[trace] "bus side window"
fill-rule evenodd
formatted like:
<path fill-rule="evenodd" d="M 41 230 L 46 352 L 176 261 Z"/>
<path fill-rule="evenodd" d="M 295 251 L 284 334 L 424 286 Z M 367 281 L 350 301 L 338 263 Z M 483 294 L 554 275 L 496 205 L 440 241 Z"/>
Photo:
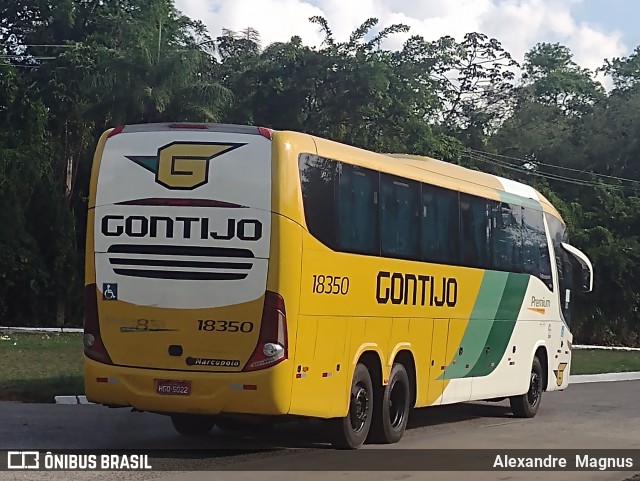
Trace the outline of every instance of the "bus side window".
<path fill-rule="evenodd" d="M 422 183 L 422 217 L 421 221 L 422 257 L 424 261 L 456 265 L 460 263 L 459 252 L 459 241 L 460 237 L 459 226 L 459 211 L 458 192 Z"/>
<path fill-rule="evenodd" d="M 299 170 L 305 219 L 309 232 L 321 242 L 331 248 L 335 249 L 337 241 L 336 235 L 335 208 L 335 185 L 337 177 L 337 162 L 311 154 L 299 154 Z"/>
<path fill-rule="evenodd" d="M 380 228 L 381 252 L 383 256 L 405 258 L 415 260 L 420 260 L 419 249 L 419 236 L 420 232 L 418 223 L 420 210 L 420 187 L 419 183 L 385 174 L 381 174 L 380 191 Z"/>
<path fill-rule="evenodd" d="M 368 169 L 342 163 L 339 169 L 339 182 L 337 199 L 338 211 L 338 246 L 341 251 L 373 255 L 380 255 L 379 243 L 378 212 L 378 197 L 379 173 Z"/>
<path fill-rule="evenodd" d="M 488 201 L 483 198 L 461 193 L 460 196 L 460 217 L 462 249 L 462 265 L 470 267 L 483 268 L 491 268 L 490 249 L 490 225 L 488 212 L 489 206 Z"/>
<path fill-rule="evenodd" d="M 511 272 L 522 272 L 523 268 L 522 245 L 522 210 L 521 206 L 501 202 L 494 205 L 492 211 L 492 239 L 493 269 Z"/>

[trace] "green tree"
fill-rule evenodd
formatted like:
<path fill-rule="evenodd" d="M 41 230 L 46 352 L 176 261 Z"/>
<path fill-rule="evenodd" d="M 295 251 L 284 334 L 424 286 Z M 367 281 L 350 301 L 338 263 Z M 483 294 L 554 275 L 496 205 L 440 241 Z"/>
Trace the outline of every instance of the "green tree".
<path fill-rule="evenodd" d="M 605 98 L 605 91 L 601 84 L 594 79 L 594 73 L 588 69 L 580 67 L 574 62 L 570 48 L 557 44 L 542 43 L 537 45 L 525 55 L 524 70 L 523 75 L 524 85 L 520 95 L 524 98 L 547 105 L 555 106 L 568 115 L 581 115 L 591 110 L 593 105 Z"/>
<path fill-rule="evenodd" d="M 440 52 L 441 60 L 437 70 L 441 94 L 444 100 L 443 125 L 446 129 L 464 139 L 465 143 L 473 147 L 482 147 L 487 134 L 493 132 L 509 111 L 512 104 L 514 72 L 518 65 L 497 40 L 480 33 L 468 33 L 460 44 L 447 37 L 440 39 L 437 44 Z"/>
<path fill-rule="evenodd" d="M 51 273 L 46 270 L 43 249 L 38 237 L 42 227 L 37 195 L 41 185 L 46 184 L 51 172 L 50 157 L 47 152 L 48 138 L 46 126 L 46 109 L 38 97 L 36 88 L 22 81 L 16 68 L 0 61 L 0 205 L 0 223 L 3 227 L 0 244 L 0 320 L 15 322 L 32 322 L 36 320 L 43 303 L 32 300 L 47 297 L 51 281 Z"/>
<path fill-rule="evenodd" d="M 456 155 L 456 145 L 448 136 L 436 136 L 428 119 L 436 107 L 437 96 L 430 91 L 434 82 L 415 81 L 418 69 L 412 66 L 411 45 L 399 53 L 383 50 L 380 45 L 387 36 L 407 29 L 405 25 L 393 25 L 375 32 L 377 19 L 368 19 L 352 33 L 348 41 L 336 42 L 327 21 L 319 16 L 310 20 L 319 27 L 325 36 L 321 49 L 305 47 L 297 36 L 285 43 L 275 43 L 260 51 L 256 39 L 247 38 L 240 33 L 225 32 L 225 36 L 217 38 L 219 46 L 233 44 L 239 38 L 245 39 L 240 48 L 226 49 L 221 68 L 225 85 L 234 92 L 235 102 L 224 115 L 229 121 L 305 131 L 372 150 L 439 154 L 452 157 Z"/>
<path fill-rule="evenodd" d="M 35 144 L 42 148 L 40 159 L 48 167 L 47 176 L 37 185 L 39 209 L 35 214 L 39 221 L 33 234 L 40 249 L 40 266 L 48 275 L 47 296 L 39 296 L 39 309 L 50 317 L 55 312 L 60 323 L 64 322 L 67 300 L 74 299 L 72 317 L 79 319 L 81 304 L 82 258 L 86 188 L 92 147 L 101 130 L 116 123 L 186 120 L 216 121 L 222 105 L 229 100 L 231 94 L 216 81 L 216 67 L 211 39 L 205 34 L 203 25 L 178 13 L 171 0 L 117 0 L 110 2 L 79 0 L 21 2 L 0 6 L 3 15 L 1 37 L 3 49 L 9 61 L 19 67 L 20 82 L 31 88 L 32 94 L 43 106 L 47 137 Z M 78 171 L 85 175 L 77 182 Z"/>
<path fill-rule="evenodd" d="M 618 57 L 611 60 L 606 59 L 604 65 L 601 70 L 606 74 L 612 77 L 616 90 L 623 90 L 638 87 L 640 80 L 640 46 L 635 48 L 632 54 L 627 57 Z"/>

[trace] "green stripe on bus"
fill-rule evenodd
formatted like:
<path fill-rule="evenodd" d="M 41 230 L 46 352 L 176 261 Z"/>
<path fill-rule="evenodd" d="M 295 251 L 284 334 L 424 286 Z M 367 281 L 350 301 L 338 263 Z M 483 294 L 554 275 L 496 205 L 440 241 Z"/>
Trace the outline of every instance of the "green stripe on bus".
<path fill-rule="evenodd" d="M 509 273 L 507 283 L 497 313 L 486 342 L 486 347 L 480 356 L 477 362 L 466 377 L 476 377 L 485 376 L 491 373 L 497 366 L 504 354 L 514 329 L 522 304 L 529 281 L 529 276 L 525 274 L 521 274 Z"/>
<path fill-rule="evenodd" d="M 457 351 L 449 365 L 439 379 L 452 379 L 465 377 L 469 371 L 467 366 L 474 366 L 484 349 L 486 341 L 490 333 L 493 322 L 498 311 L 508 277 L 507 273 L 486 270 L 484 274 L 468 324 L 458 348 L 463 347 L 463 352 L 461 356 Z"/>

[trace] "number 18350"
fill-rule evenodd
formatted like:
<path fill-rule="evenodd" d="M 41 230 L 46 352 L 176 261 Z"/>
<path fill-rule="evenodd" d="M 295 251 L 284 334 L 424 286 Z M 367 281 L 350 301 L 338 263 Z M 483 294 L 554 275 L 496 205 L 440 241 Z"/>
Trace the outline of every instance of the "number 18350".
<path fill-rule="evenodd" d="M 319 294 L 327 294 L 346 295 L 349 290 L 349 286 L 350 282 L 348 277 L 325 275 L 313 275 L 313 281 L 312 292 Z"/>

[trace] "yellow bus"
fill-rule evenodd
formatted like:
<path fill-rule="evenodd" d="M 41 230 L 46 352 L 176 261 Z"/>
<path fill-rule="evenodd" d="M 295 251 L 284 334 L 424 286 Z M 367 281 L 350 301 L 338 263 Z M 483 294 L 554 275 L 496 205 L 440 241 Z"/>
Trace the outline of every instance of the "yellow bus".
<path fill-rule="evenodd" d="M 543 392 L 567 388 L 571 361 L 570 304 L 574 289 L 591 290 L 593 279 L 590 259 L 568 243 L 563 219 L 545 197 L 527 185 L 425 157 L 375 153 L 301 133 L 238 125 L 177 123 L 130 125 L 106 131 L 98 142 L 91 173 L 87 239 L 84 341 L 86 396 L 92 402 L 169 415 L 178 433 L 189 436 L 207 436 L 215 424 L 224 429 L 239 428 L 251 421 L 256 427 L 287 415 L 327 419 L 335 447 L 354 449 L 366 442 L 393 443 L 402 438 L 411 408 L 509 397 L 515 417 L 534 417 Z"/>

